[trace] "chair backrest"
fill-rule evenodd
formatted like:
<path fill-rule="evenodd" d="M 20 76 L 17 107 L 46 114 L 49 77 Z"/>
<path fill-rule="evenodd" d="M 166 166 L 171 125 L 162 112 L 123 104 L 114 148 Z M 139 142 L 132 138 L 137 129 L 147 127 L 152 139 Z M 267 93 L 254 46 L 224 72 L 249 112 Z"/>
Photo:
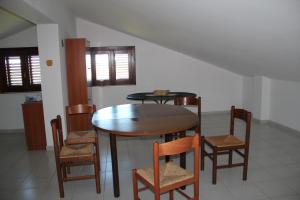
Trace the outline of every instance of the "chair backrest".
<path fill-rule="evenodd" d="M 66 114 L 67 126 L 67 130 L 68 132 L 73 131 L 78 131 L 89 130 L 93 128 L 91 123 L 91 119 L 92 115 L 96 110 L 96 106 L 95 105 L 83 104 L 78 104 L 76 105 L 66 106 Z"/>
<path fill-rule="evenodd" d="M 60 151 L 63 145 L 63 135 L 61 121 L 61 117 L 60 115 L 56 115 L 58 116 L 54 119 L 52 119 L 50 123 L 52 128 L 53 141 L 54 147 L 55 157 L 58 158 L 59 156 Z"/>
<path fill-rule="evenodd" d="M 195 180 L 199 180 L 199 147 L 200 141 L 199 134 L 197 133 L 196 132 L 194 136 L 189 136 L 172 141 L 165 143 L 160 144 L 156 141 L 153 145 L 153 150 L 154 180 L 154 184 L 159 187 L 159 158 L 163 156 L 177 155 L 178 154 L 189 151 L 193 149 L 194 151 L 194 176 Z"/>
<path fill-rule="evenodd" d="M 233 135 L 234 135 L 234 129 L 235 119 L 239 119 L 245 122 L 246 123 L 245 132 L 245 142 L 248 146 L 249 145 L 250 135 L 251 123 L 252 113 L 247 110 L 243 109 L 235 108 L 235 106 L 232 106 L 231 109 L 230 127 L 230 134 Z"/>
<path fill-rule="evenodd" d="M 197 112 L 199 120 L 197 130 L 196 128 L 196 132 L 200 134 L 201 136 L 201 97 L 176 97 L 174 100 L 174 105 L 187 106 L 197 106 Z"/>

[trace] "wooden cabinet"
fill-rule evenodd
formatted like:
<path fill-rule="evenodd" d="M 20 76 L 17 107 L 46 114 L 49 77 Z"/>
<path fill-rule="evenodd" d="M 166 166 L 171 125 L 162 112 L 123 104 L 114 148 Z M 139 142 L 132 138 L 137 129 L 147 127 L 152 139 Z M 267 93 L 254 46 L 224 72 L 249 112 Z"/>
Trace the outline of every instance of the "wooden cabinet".
<path fill-rule="evenodd" d="M 42 102 L 30 102 L 22 104 L 23 117 L 25 133 L 28 150 L 42 150 L 46 149 L 46 141 L 45 130 L 44 121 L 43 106 Z"/>
<path fill-rule="evenodd" d="M 85 58 L 86 50 L 86 40 L 81 38 L 77 39 L 78 38 L 74 39 L 66 39 L 66 56 L 67 72 L 67 76 L 69 105 L 83 104 L 87 104 L 88 102 L 88 92 L 87 87 L 86 68 Z"/>
<path fill-rule="evenodd" d="M 86 63 L 85 59 L 86 51 L 86 39 L 80 38 L 75 38 L 73 39 L 66 39 L 65 43 L 66 47 L 66 55 L 67 75 L 68 93 L 69 105 L 84 104 L 88 104 L 88 89 L 86 73 Z M 85 130 L 89 129 L 90 125 L 90 121 L 89 116 L 84 117 L 80 116 L 73 116 L 70 120 L 72 130 Z"/>

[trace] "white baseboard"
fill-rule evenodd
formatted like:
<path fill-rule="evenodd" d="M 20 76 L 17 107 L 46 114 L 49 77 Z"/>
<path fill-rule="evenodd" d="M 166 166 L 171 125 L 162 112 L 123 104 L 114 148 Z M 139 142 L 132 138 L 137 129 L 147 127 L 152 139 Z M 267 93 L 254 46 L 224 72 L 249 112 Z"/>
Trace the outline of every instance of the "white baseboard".
<path fill-rule="evenodd" d="M 267 124 L 269 125 L 285 131 L 292 133 L 294 133 L 300 136 L 300 130 L 297 130 L 281 124 L 273 121 L 271 120 L 261 120 L 254 118 L 253 117 L 253 122 L 260 124 Z M 227 110 L 223 111 L 218 111 L 206 112 L 202 112 L 202 115 L 206 115 L 223 114 L 229 114 L 230 112 L 230 110 Z"/>
<path fill-rule="evenodd" d="M 297 134 L 300 136 L 300 131 L 286 126 L 276 122 L 270 120 L 269 123 L 269 125 L 285 131 Z"/>
<path fill-rule="evenodd" d="M 253 121 L 260 124 L 266 124 L 268 125 L 282 130 L 285 131 L 296 134 L 300 136 L 300 131 L 289 127 L 273 121 L 271 120 L 260 120 L 253 118 Z"/>
<path fill-rule="evenodd" d="M 270 120 L 261 120 L 254 118 L 252 118 L 253 121 L 259 124 L 267 124 L 271 122 Z"/>
<path fill-rule="evenodd" d="M 202 112 L 202 115 L 207 115 L 222 114 L 228 114 L 231 112 L 229 110 L 225 110 L 223 111 L 216 111 Z"/>
<path fill-rule="evenodd" d="M 24 129 L 0 129 L 0 134 L 4 134 L 19 133 L 24 133 L 25 132 Z"/>
<path fill-rule="evenodd" d="M 54 146 L 46 146 L 46 150 L 49 151 L 54 151 Z"/>

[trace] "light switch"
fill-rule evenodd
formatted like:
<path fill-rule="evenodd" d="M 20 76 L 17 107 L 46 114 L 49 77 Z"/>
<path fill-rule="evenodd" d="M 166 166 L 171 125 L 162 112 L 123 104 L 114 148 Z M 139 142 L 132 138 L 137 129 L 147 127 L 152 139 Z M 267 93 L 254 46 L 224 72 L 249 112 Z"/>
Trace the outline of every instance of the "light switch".
<path fill-rule="evenodd" d="M 48 67 L 54 66 L 53 65 L 53 60 L 47 60 L 46 63 Z"/>

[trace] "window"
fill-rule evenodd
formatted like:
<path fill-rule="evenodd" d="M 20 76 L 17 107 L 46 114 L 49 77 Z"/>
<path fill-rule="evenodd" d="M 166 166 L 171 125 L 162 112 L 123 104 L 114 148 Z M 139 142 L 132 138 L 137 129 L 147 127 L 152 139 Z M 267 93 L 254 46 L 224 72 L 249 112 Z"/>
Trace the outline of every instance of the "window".
<path fill-rule="evenodd" d="M 100 86 L 111 85 L 128 85 L 136 83 L 135 68 L 135 47 L 131 46 L 127 47 L 94 47 L 88 48 L 86 55 L 87 77 L 88 82 L 92 84 L 89 85 L 97 86 L 96 85 Z"/>
<path fill-rule="evenodd" d="M 41 79 L 40 62 L 38 52 L 38 47 L 33 47 L 31 48 L 4 48 L 0 49 L 0 77 L 1 81 L 0 86 L 0 92 L 14 92 L 35 91 L 41 91 Z"/>

